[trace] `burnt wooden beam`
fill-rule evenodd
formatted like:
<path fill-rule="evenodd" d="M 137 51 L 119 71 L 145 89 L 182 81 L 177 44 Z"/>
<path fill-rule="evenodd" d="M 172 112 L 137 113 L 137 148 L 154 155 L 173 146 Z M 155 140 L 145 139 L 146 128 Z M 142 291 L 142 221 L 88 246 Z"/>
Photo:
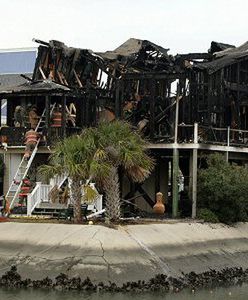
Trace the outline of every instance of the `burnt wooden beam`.
<path fill-rule="evenodd" d="M 33 79 L 28 76 L 24 74 L 20 74 L 20 76 L 29 81 L 33 81 L 31 80 Z"/>
<path fill-rule="evenodd" d="M 155 203 L 146 192 L 142 187 L 141 184 L 137 184 L 137 189 L 142 196 L 148 204 L 152 207 L 153 207 Z"/>
<path fill-rule="evenodd" d="M 76 64 L 80 56 L 80 54 L 81 50 L 79 49 L 75 49 L 75 50 L 72 62 L 70 68 L 70 72 L 68 78 L 72 78 L 74 72 L 74 76 L 76 72 L 75 71 Z M 77 81 L 78 81 L 79 77 L 78 80 L 77 77 L 76 76 Z"/>
<path fill-rule="evenodd" d="M 47 142 L 50 143 L 50 134 L 51 130 L 50 129 L 51 121 L 50 112 L 51 98 L 48 94 L 45 99 L 45 122 L 46 136 Z"/>
<path fill-rule="evenodd" d="M 208 60 L 213 58 L 213 55 L 210 53 L 190 53 L 186 54 L 180 54 L 176 55 L 176 57 L 174 58 L 179 59 L 188 60 L 201 59 Z"/>
<path fill-rule="evenodd" d="M 89 102 L 90 108 L 89 106 L 90 124 L 88 125 L 92 126 L 96 126 L 97 120 L 96 120 L 97 115 L 96 104 L 97 98 L 96 91 L 94 89 L 90 89 L 90 91 L 89 98 L 90 98 Z"/>
<path fill-rule="evenodd" d="M 140 72 L 141 73 L 126 73 L 122 75 L 122 78 L 128 80 L 148 79 L 153 79 L 158 80 L 165 79 L 174 80 L 182 78 L 185 78 L 185 73 L 183 72 L 179 73 L 175 73 L 151 72 L 144 73 Z"/>
<path fill-rule="evenodd" d="M 83 86 L 80 80 L 78 75 L 74 69 L 73 72 L 73 73 L 80 88 L 84 87 Z"/>
<path fill-rule="evenodd" d="M 47 79 L 45 75 L 41 66 L 39 66 L 39 70 L 42 76 L 42 77 L 44 80 Z"/>
<path fill-rule="evenodd" d="M 66 136 L 66 95 L 63 95 L 62 98 L 62 137 L 65 138 Z"/>
<path fill-rule="evenodd" d="M 154 79 L 150 81 L 150 90 L 149 105 L 150 115 L 149 124 L 150 134 L 150 138 L 153 139 L 155 135 L 155 96 L 156 82 Z"/>
<path fill-rule="evenodd" d="M 161 158 L 159 157 L 158 156 L 156 160 L 155 171 L 155 191 L 154 200 L 156 197 L 156 193 L 161 191 L 160 186 L 160 174 Z"/>
<path fill-rule="evenodd" d="M 125 195 L 124 199 L 128 200 L 128 199 L 132 200 L 129 198 L 134 198 L 135 193 L 138 191 L 140 194 L 139 196 L 144 198 L 145 201 L 152 207 L 153 207 L 155 203 L 146 192 L 142 187 L 142 184 L 138 183 L 133 183 L 135 182 L 130 181 L 130 191 Z"/>
<path fill-rule="evenodd" d="M 13 121 L 14 111 L 14 107 L 13 105 L 14 101 L 8 101 L 7 99 L 7 126 L 13 126 Z"/>
<path fill-rule="evenodd" d="M 42 45 L 45 46 L 50 47 L 50 44 L 47 42 L 37 39 L 33 38 L 32 41 Z"/>
<path fill-rule="evenodd" d="M 81 95 L 81 97 L 78 97 L 75 102 L 76 112 L 76 126 L 83 127 L 84 123 L 84 107 L 83 102 L 84 104 L 84 99 Z"/>
<path fill-rule="evenodd" d="M 115 97 L 115 115 L 117 119 L 118 117 L 118 120 L 121 116 L 121 109 L 120 88 L 120 82 L 117 78 L 116 82 Z"/>

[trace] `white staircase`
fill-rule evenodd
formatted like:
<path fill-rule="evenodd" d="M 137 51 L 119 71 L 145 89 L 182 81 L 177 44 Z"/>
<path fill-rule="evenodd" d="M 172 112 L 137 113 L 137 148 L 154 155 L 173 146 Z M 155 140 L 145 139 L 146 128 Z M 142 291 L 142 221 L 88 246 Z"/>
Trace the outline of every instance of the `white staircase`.
<path fill-rule="evenodd" d="M 52 187 L 56 185 L 58 188 L 62 188 L 61 187 L 68 178 L 69 177 L 65 174 L 61 174 L 63 175 L 58 175 L 53 177 L 53 178 L 50 179 L 50 184 Z"/>
<path fill-rule="evenodd" d="M 35 147 L 28 161 L 26 161 L 24 155 L 23 156 L 15 175 L 6 194 L 6 198 L 8 202 L 9 201 L 10 205 L 10 209 L 12 209 L 15 205 L 18 200 L 18 196 L 21 188 L 23 179 L 27 176 L 28 172 L 37 152 L 40 140 L 40 138 L 39 138 Z M 40 132 L 38 131 L 43 129 L 42 128 L 45 122 L 45 111 L 47 110 L 44 110 L 42 115 L 35 129 L 35 132 Z M 52 114 L 54 108 L 56 104 L 54 104 L 51 108 L 50 113 Z"/>
<path fill-rule="evenodd" d="M 43 184 L 41 182 L 37 182 L 35 187 L 31 193 L 29 195 L 28 193 L 27 204 L 27 216 L 31 216 L 34 209 L 42 202 L 48 202 L 48 196 L 52 186 Z"/>
<path fill-rule="evenodd" d="M 67 175 L 63 174 L 64 175 L 59 175 L 55 176 L 50 180 L 50 184 L 43 184 L 40 182 L 36 182 L 36 185 L 32 192 L 28 195 L 27 204 L 27 215 L 31 217 L 32 213 L 37 206 L 38 208 L 40 204 L 45 202 L 48 203 L 49 201 L 49 193 L 55 185 L 59 188 L 60 188 L 68 177 Z"/>
<path fill-rule="evenodd" d="M 59 189 L 62 185 L 63 185 L 64 181 L 68 178 L 69 189 L 70 187 L 70 182 L 69 178 L 65 175 L 61 176 L 57 176 L 55 177 L 51 180 L 49 185 L 38 182 L 37 181 L 36 186 L 33 190 L 28 196 L 27 203 L 27 216 L 31 216 L 35 208 L 39 208 L 44 204 L 50 204 L 51 206 L 50 208 L 56 207 L 62 204 L 56 203 L 54 204 L 49 202 L 49 193 L 54 186 L 57 185 Z M 94 213 L 101 211 L 102 211 L 102 200 L 103 196 L 97 192 L 97 195 L 93 202 L 88 205 L 88 210 L 93 212 Z M 91 188 L 92 188 L 97 191 L 94 183 L 90 183 Z M 53 182 L 53 185 L 50 183 Z"/>

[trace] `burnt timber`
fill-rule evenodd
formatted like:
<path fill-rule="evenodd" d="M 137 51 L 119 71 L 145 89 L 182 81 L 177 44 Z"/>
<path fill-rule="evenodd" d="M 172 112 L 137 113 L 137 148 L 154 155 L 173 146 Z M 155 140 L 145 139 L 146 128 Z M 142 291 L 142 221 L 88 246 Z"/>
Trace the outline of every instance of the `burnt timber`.
<path fill-rule="evenodd" d="M 57 139 L 80 132 L 85 126 L 95 126 L 101 121 L 111 121 L 116 118 L 128 121 L 150 141 L 150 148 L 159 165 L 165 166 L 163 171 L 160 166 L 155 169 L 152 192 L 147 192 L 143 186 L 130 183 L 130 188 L 123 192 L 123 198 L 130 199 L 139 193 L 149 206 L 153 206 L 155 193 L 161 190 L 168 196 L 168 180 L 174 187 L 172 194 L 177 193 L 177 179 L 179 175 L 174 171 L 177 163 L 184 177 L 190 201 L 193 201 L 193 216 L 195 216 L 197 165 L 199 154 L 211 151 L 221 151 L 226 153 L 228 159 L 239 160 L 242 164 L 247 161 L 248 122 L 248 42 L 238 47 L 222 43 L 212 42 L 209 50 L 204 53 L 195 53 L 170 55 L 167 49 L 148 41 L 131 38 L 113 51 L 101 52 L 97 53 L 90 50 L 69 47 L 58 41 L 45 42 L 36 40 L 40 45 L 32 78 L 26 78 L 27 82 L 20 85 L 6 88 L 0 88 L 1 99 L 7 99 L 7 127 L 1 127 L 0 135 L 3 147 L 1 151 L 7 153 L 21 153 L 23 149 L 23 137 L 28 128 L 24 127 L 16 128 L 14 124 L 14 111 L 17 104 L 26 108 L 31 104 L 37 106 L 39 115 L 46 109 L 46 120 L 42 134 L 46 137 L 39 148 L 38 153 L 49 153 L 48 148 Z M 62 128 L 51 128 L 50 107 L 55 104 L 62 110 Z M 75 122 L 68 122 L 66 109 L 72 104 L 76 107 Z M 175 159 L 175 148 L 179 157 Z"/>

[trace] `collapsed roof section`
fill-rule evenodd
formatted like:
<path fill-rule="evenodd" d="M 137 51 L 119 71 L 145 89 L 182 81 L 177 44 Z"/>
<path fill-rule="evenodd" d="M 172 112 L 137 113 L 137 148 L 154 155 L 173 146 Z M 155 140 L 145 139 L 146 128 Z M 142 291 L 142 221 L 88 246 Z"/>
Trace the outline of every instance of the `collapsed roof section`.
<path fill-rule="evenodd" d="M 236 63 L 241 60 L 245 60 L 248 59 L 248 42 L 247 42 L 242 45 L 238 47 L 234 47 L 232 46 L 216 53 L 215 52 L 214 58 L 216 58 L 212 61 L 208 62 L 199 63 L 194 66 L 197 69 L 205 70 L 210 74 L 212 74 L 221 69 L 225 67 Z"/>
<path fill-rule="evenodd" d="M 108 64 L 115 63 L 119 64 L 119 70 L 124 73 L 127 72 L 157 71 L 172 71 L 174 64 L 174 57 L 168 54 L 169 49 L 166 49 L 151 42 L 147 40 L 143 40 L 132 38 L 128 40 L 113 51 L 107 51 L 103 53 L 98 53 Z"/>
<path fill-rule="evenodd" d="M 221 51 L 231 48 L 235 48 L 235 46 L 233 45 L 228 44 L 224 43 L 223 43 L 212 41 L 211 44 L 210 49 L 208 51 L 209 53 L 214 54 Z"/>
<path fill-rule="evenodd" d="M 38 49 L 38 54 L 33 74 L 33 80 L 45 80 L 47 79 L 52 80 L 62 85 L 81 88 L 85 85 L 87 80 L 96 85 L 99 68 L 105 69 L 104 62 L 100 57 L 94 54 L 91 50 L 78 48 L 68 47 L 63 43 L 58 41 L 53 40 L 48 43 L 38 40 L 34 40 L 41 44 Z"/>
<path fill-rule="evenodd" d="M 49 80 L 61 86 L 67 87 L 73 90 L 86 88 L 88 83 L 94 87 L 100 88 L 104 87 L 106 90 L 113 90 L 115 85 L 113 79 L 121 78 L 123 75 L 128 74 L 139 76 L 145 73 L 151 75 L 157 73 L 161 73 L 174 75 L 185 72 L 185 67 L 198 71 L 204 70 L 208 73 L 211 74 L 226 66 L 233 64 L 240 60 L 248 58 L 248 42 L 237 48 L 232 45 L 216 42 L 212 42 L 209 51 L 205 53 L 199 53 L 179 54 L 175 56 L 168 55 L 168 50 L 147 40 L 131 38 L 125 42 L 114 50 L 98 53 L 94 53 L 92 50 L 68 47 L 63 43 L 52 39 L 49 43 L 38 40 L 34 40 L 40 44 L 33 74 L 32 81 Z M 101 78 L 104 71 L 108 78 L 104 86 Z M 18 84 L 11 90 L 14 91 L 19 88 Z M 0 86 L 3 93 L 7 88 Z M 29 83 L 30 87 L 36 87 Z"/>
<path fill-rule="evenodd" d="M 113 86 L 110 79 L 119 78 L 124 74 L 129 73 L 154 72 L 160 72 L 175 73 L 176 66 L 174 57 L 168 54 L 168 50 L 149 41 L 131 38 L 114 50 L 103 53 L 94 53 L 92 50 L 68 47 L 63 43 L 52 39 L 49 43 L 38 40 L 34 40 L 40 44 L 37 57 L 32 80 L 51 80 L 59 84 L 75 89 L 84 89 L 88 83 L 96 87 L 103 88 L 101 79 L 103 71 L 109 77 L 106 88 L 111 89 Z"/>

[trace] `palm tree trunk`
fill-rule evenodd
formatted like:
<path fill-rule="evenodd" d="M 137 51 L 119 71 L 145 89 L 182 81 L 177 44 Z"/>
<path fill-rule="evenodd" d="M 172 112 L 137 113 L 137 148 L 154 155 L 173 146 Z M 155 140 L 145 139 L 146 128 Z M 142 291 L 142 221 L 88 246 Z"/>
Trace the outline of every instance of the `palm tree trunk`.
<path fill-rule="evenodd" d="M 111 170 L 110 174 L 109 174 L 107 182 L 105 184 L 104 188 L 106 195 L 106 217 L 111 221 L 115 221 L 119 220 L 120 216 L 120 186 L 119 181 L 118 172 L 116 167 L 113 167 Z"/>
<path fill-rule="evenodd" d="M 71 189 L 71 195 L 73 208 L 74 216 L 74 223 L 81 223 L 82 218 L 81 209 L 81 187 L 80 180 L 76 179 L 74 179 L 72 180 Z"/>

